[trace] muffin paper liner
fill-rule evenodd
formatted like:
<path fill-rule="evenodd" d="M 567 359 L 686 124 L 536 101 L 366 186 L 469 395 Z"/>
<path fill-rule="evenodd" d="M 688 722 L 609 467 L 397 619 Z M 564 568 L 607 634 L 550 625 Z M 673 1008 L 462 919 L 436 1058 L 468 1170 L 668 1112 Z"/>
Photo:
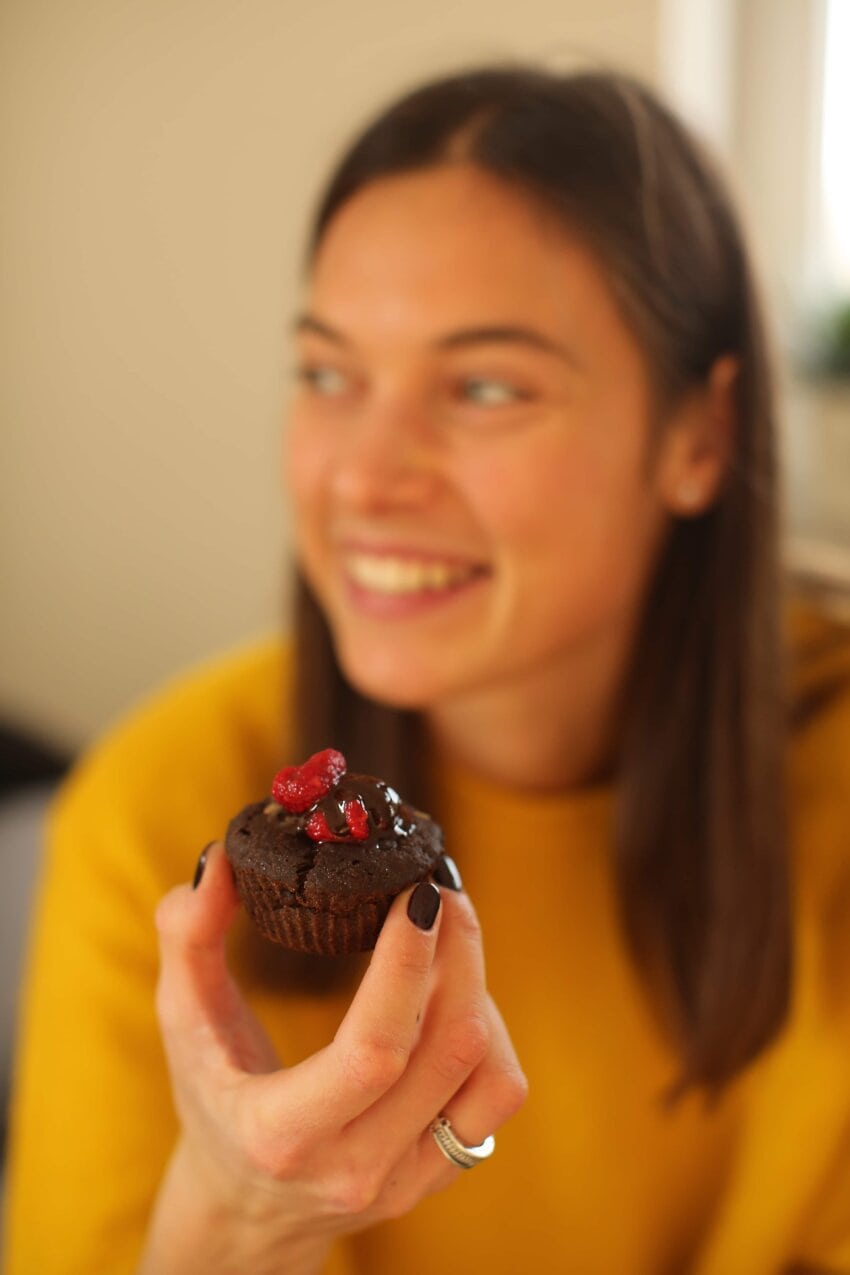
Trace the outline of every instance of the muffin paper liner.
<path fill-rule="evenodd" d="M 311 908 L 299 903 L 289 891 L 244 866 L 234 873 L 239 894 L 245 909 L 259 930 L 269 939 L 297 951 L 330 956 L 351 954 L 372 949 L 395 896 L 365 900 L 357 904 L 348 912 Z"/>

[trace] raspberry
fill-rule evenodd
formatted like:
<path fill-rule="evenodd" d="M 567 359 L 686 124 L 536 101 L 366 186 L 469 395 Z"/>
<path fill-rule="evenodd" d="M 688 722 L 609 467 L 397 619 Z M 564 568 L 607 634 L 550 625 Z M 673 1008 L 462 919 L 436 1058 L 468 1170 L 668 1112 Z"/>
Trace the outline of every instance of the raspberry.
<path fill-rule="evenodd" d="M 329 793 L 348 768 L 346 760 L 338 750 L 326 749 L 315 754 L 300 766 L 285 767 L 275 775 L 272 785 L 272 796 L 288 813 L 303 813 Z"/>
<path fill-rule="evenodd" d="M 305 829 L 309 837 L 316 842 L 337 841 L 345 840 L 345 838 L 337 836 L 330 830 L 325 817 L 320 811 L 314 811 L 306 822 Z"/>
<path fill-rule="evenodd" d="M 353 799 L 345 802 L 344 809 L 345 816 L 352 838 L 356 840 L 363 841 L 368 838 L 369 827 L 367 810 L 359 799 Z"/>
<path fill-rule="evenodd" d="M 347 833 L 337 834 L 331 830 L 323 813 L 317 810 L 310 815 L 305 824 L 305 830 L 310 838 L 317 842 L 345 842 L 351 840 L 365 841 L 368 836 L 368 817 L 366 809 L 358 799 L 351 799 L 344 804 L 345 817 L 348 828 Z"/>

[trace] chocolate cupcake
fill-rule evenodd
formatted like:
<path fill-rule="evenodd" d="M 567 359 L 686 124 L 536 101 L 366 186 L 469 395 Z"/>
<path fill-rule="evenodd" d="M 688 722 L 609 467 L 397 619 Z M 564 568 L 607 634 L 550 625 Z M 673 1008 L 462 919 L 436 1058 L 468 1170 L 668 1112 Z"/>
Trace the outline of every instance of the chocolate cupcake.
<path fill-rule="evenodd" d="M 348 773 L 345 759 L 337 750 L 325 749 L 300 767 L 287 767 L 274 778 L 271 797 L 250 804 L 231 820 L 224 843 L 242 902 L 258 929 L 268 938 L 296 951 L 328 955 L 342 955 L 372 949 L 394 897 L 406 888 L 426 878 L 440 862 L 443 847 L 441 829 L 429 816 L 405 803 L 387 783 L 371 776 Z"/>

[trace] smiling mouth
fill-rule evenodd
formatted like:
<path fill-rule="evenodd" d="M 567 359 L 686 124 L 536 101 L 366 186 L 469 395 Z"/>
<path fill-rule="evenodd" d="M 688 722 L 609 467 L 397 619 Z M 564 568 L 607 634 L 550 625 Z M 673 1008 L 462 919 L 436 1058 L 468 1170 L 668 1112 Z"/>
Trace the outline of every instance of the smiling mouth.
<path fill-rule="evenodd" d="M 486 573 L 486 568 L 480 565 L 452 563 L 441 560 L 430 560 L 384 554 L 352 553 L 345 556 L 345 567 L 350 580 L 358 587 L 379 594 L 398 597 L 424 593 L 437 593 L 453 590 Z"/>

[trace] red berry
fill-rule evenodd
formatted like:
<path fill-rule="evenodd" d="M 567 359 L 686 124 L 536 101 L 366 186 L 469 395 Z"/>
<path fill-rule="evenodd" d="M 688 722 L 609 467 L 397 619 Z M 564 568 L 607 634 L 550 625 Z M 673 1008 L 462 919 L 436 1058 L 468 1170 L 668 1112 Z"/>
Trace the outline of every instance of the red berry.
<path fill-rule="evenodd" d="M 346 759 L 338 750 L 326 749 L 315 754 L 300 766 L 288 766 L 278 772 L 272 783 L 272 796 L 288 813 L 302 813 L 328 794 L 347 769 Z"/>
<path fill-rule="evenodd" d="M 359 799 L 352 799 L 345 802 L 344 811 L 347 824 L 353 839 L 363 841 L 368 838 L 369 827 L 367 810 Z"/>
<path fill-rule="evenodd" d="M 314 811 L 307 820 L 305 827 L 306 832 L 311 839 L 317 842 L 330 841 L 338 841 L 344 839 L 337 836 L 330 830 L 325 817 L 320 811 Z"/>
<path fill-rule="evenodd" d="M 336 833 L 330 827 L 324 814 L 318 810 L 312 811 L 305 824 L 305 830 L 310 838 L 317 842 L 344 842 L 352 840 L 364 841 L 368 836 L 368 814 L 360 799 L 352 799 L 345 802 L 344 808 L 347 830 L 343 833 Z"/>

